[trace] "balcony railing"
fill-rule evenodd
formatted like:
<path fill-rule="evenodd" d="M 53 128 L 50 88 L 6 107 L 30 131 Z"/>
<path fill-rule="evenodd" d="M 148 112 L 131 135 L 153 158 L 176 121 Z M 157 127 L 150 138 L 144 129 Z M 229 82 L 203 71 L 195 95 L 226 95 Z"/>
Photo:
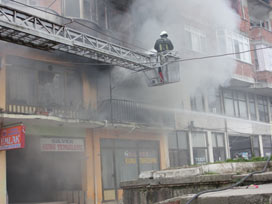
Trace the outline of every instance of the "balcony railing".
<path fill-rule="evenodd" d="M 152 106 L 147 104 L 139 103 L 134 101 L 113 99 L 111 100 L 106 100 L 99 102 L 97 110 L 76 109 L 61 107 L 56 108 L 54 107 L 37 107 L 24 105 L 8 104 L 5 112 L 11 114 L 38 115 L 49 116 L 53 116 L 65 119 L 94 120 L 97 121 L 102 121 L 106 120 L 112 123 L 130 124 L 132 123 L 144 125 L 149 126 L 161 126 L 174 127 L 174 113 L 167 110 L 163 110 L 157 107 Z"/>
<path fill-rule="evenodd" d="M 98 109 L 99 115 L 105 119 L 114 123 L 134 123 L 153 126 L 162 125 L 169 127 L 174 127 L 174 113 L 167 110 L 163 110 L 157 107 L 152 106 L 147 104 L 139 103 L 133 101 L 125 100 L 111 99 L 113 100 L 106 100 L 101 102 Z"/>

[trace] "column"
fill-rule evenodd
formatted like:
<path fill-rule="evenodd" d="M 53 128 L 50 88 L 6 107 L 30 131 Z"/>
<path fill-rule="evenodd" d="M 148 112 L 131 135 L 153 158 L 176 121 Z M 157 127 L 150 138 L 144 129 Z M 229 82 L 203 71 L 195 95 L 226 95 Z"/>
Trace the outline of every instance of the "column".
<path fill-rule="evenodd" d="M 0 151 L 0 203 L 2 204 L 6 204 L 7 202 L 7 192 L 6 175 L 6 151 Z"/>

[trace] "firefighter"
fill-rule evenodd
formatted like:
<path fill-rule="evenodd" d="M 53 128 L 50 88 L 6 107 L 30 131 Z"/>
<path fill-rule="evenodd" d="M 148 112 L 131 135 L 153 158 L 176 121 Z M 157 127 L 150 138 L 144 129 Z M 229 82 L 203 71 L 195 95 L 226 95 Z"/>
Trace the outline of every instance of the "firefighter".
<path fill-rule="evenodd" d="M 166 31 L 162 31 L 160 35 L 161 38 L 156 41 L 154 48 L 158 53 L 158 57 L 157 60 L 160 59 L 160 64 L 162 65 L 168 60 L 166 60 L 164 55 L 168 53 L 166 52 L 173 50 L 174 48 L 173 44 L 172 44 L 171 40 L 168 39 L 168 33 Z M 160 82 L 164 83 L 164 78 L 162 70 L 162 67 L 159 67 L 158 69 L 158 73 L 160 78 Z"/>
<path fill-rule="evenodd" d="M 162 31 L 160 35 L 161 38 L 156 41 L 154 48 L 158 53 L 166 51 L 169 51 L 174 49 L 174 47 L 171 41 L 171 40 L 168 39 L 168 33 L 166 31 Z"/>

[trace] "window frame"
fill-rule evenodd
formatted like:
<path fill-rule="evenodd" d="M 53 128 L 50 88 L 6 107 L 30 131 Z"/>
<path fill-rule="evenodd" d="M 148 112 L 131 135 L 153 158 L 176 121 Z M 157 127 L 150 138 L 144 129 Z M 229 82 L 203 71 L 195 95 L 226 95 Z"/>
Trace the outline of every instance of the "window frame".
<path fill-rule="evenodd" d="M 190 156 L 189 139 L 189 135 L 187 131 L 176 131 L 175 134 L 169 135 L 168 136 L 168 140 L 169 142 L 169 137 L 175 137 L 176 144 L 176 148 L 170 148 L 169 144 L 168 146 L 169 155 L 170 165 L 172 167 L 176 167 L 185 165 L 189 165 L 190 163 Z M 187 147 L 187 149 L 185 149 L 181 148 L 179 144 L 179 137 L 178 133 L 184 133 L 187 141 L 186 145 Z M 186 164 L 182 164 L 181 161 L 181 153 L 184 153 L 186 150 L 186 155 L 187 159 Z M 171 160 L 173 154 L 174 159 L 172 162 Z"/>
<path fill-rule="evenodd" d="M 213 152 L 214 162 L 220 161 L 218 160 L 215 159 L 215 152 L 219 151 L 220 153 L 220 150 L 223 150 L 224 154 L 224 156 L 223 160 L 222 159 L 221 161 L 226 161 L 225 160 L 227 159 L 226 151 L 226 147 L 225 134 L 221 132 L 212 132 L 212 144 Z M 217 137 L 218 135 L 223 136 L 223 147 L 219 147 L 218 144 L 218 137 Z M 215 145 L 214 147 L 214 143 L 213 138 L 216 138 Z M 214 136 L 216 137 L 213 137 Z"/>
<path fill-rule="evenodd" d="M 263 122 L 267 122 L 265 123 L 269 122 L 269 111 L 267 97 L 265 96 L 257 95 L 257 106 L 259 118 L 259 121 Z M 264 115 L 263 118 L 261 112 L 260 114 L 261 110 L 260 109 L 262 106 Z"/>
<path fill-rule="evenodd" d="M 207 37 L 206 33 L 197 28 L 190 25 L 185 25 L 184 28 L 184 32 L 186 37 L 188 33 L 188 37 L 190 37 L 190 45 L 189 43 L 189 39 L 186 40 L 186 48 L 195 52 L 204 53 L 207 49 Z M 193 36 L 195 40 L 196 39 L 194 42 L 193 38 Z"/>
<path fill-rule="evenodd" d="M 205 164 L 210 162 L 209 153 L 208 137 L 207 132 L 196 131 L 192 131 L 191 133 L 192 139 L 192 148 L 193 158 L 194 164 Z M 200 133 L 204 135 L 205 139 L 206 146 L 204 147 L 195 147 L 193 141 L 194 139 L 193 138 L 195 133 L 198 134 Z M 202 163 L 197 163 L 195 157 L 195 151 L 199 151 L 197 150 L 202 150 L 206 151 L 206 155 L 204 156 L 208 156 L 206 158 L 206 162 Z"/>

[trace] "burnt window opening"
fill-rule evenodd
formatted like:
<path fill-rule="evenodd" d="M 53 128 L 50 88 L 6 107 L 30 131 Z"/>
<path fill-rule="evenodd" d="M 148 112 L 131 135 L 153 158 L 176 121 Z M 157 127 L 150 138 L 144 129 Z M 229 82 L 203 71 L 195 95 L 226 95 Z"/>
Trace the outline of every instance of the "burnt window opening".
<path fill-rule="evenodd" d="M 82 107 L 82 80 L 79 72 L 75 70 L 69 69 L 55 65 L 48 66 L 48 64 L 41 62 L 12 56 L 7 58 L 7 63 L 12 64 L 7 69 L 7 105 L 17 105 L 50 109 L 67 109 L 76 111 Z"/>
<path fill-rule="evenodd" d="M 205 103 L 204 96 L 202 94 L 198 94 L 190 98 L 191 108 L 191 110 L 195 111 L 204 112 L 205 110 Z"/>

